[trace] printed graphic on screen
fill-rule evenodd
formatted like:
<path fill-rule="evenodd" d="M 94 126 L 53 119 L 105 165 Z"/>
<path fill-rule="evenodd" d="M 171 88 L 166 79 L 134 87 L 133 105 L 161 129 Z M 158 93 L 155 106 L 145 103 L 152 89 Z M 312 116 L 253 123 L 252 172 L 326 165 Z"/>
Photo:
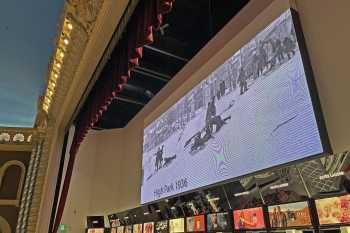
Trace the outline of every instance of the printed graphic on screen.
<path fill-rule="evenodd" d="M 118 227 L 117 228 L 117 233 L 124 233 L 124 226 L 120 226 Z"/>
<path fill-rule="evenodd" d="M 186 224 L 187 232 L 204 232 L 205 230 L 205 216 L 203 215 L 197 215 L 199 216 L 187 217 L 186 220 Z"/>
<path fill-rule="evenodd" d="M 111 233 L 117 233 L 117 228 L 111 228 Z"/>
<path fill-rule="evenodd" d="M 309 188 L 312 196 L 318 196 L 323 194 L 332 193 L 350 193 L 350 151 L 345 151 L 345 152 L 332 155 L 329 155 L 298 164 L 298 168 L 304 179 L 306 184 Z"/>
<path fill-rule="evenodd" d="M 104 228 L 97 228 L 95 229 L 88 229 L 88 233 L 104 233 Z"/>
<path fill-rule="evenodd" d="M 208 232 L 212 232 L 223 231 L 229 228 L 228 224 L 227 213 L 216 213 L 212 214 L 208 214 L 207 217 L 207 230 Z"/>
<path fill-rule="evenodd" d="M 270 167 L 322 153 L 323 149 L 307 83 L 305 72 L 290 11 L 289 9 L 269 25 L 206 78 L 159 117 L 144 129 L 143 152 L 143 175 L 141 195 L 141 202 L 145 203 L 232 178 L 244 175 Z"/>
<path fill-rule="evenodd" d="M 247 229 L 261 229 L 265 228 L 265 224 L 264 220 L 263 209 L 260 207 L 256 207 L 258 208 L 254 208 L 239 210 L 234 210 L 234 226 L 236 230 Z"/>
<path fill-rule="evenodd" d="M 173 219 L 169 220 L 169 232 L 172 233 L 180 233 L 185 232 L 184 219 L 185 218 L 179 218 L 177 219 Z"/>
<path fill-rule="evenodd" d="M 267 172 L 258 174 L 254 176 L 254 180 L 258 183 L 259 190 L 263 198 L 266 205 L 275 205 L 279 203 L 286 203 L 299 202 L 305 200 L 308 196 L 300 176 L 299 170 L 294 166 L 285 167 L 278 169 L 271 170 Z M 300 164 L 305 164 L 303 163 L 297 163 Z"/>
<path fill-rule="evenodd" d="M 345 196 L 329 198 L 316 200 L 316 206 L 320 225 L 337 224 L 346 223 L 350 223 L 350 195 L 345 195 Z"/>
<path fill-rule="evenodd" d="M 309 208 L 307 202 L 299 202 L 295 203 L 285 204 L 280 205 L 270 206 L 268 208 L 270 223 L 272 228 L 284 228 L 302 226 L 308 226 L 312 225 L 310 215 Z"/>
<path fill-rule="evenodd" d="M 155 233 L 168 233 L 168 221 L 166 220 L 162 221 L 160 221 L 155 223 Z"/>
<path fill-rule="evenodd" d="M 142 224 L 134 224 L 133 227 L 133 233 L 142 233 Z"/>

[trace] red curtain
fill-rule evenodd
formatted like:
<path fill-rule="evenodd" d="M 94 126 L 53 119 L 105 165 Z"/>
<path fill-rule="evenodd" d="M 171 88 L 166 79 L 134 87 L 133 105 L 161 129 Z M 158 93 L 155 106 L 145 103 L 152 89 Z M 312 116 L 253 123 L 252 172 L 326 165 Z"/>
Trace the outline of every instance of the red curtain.
<path fill-rule="evenodd" d="M 130 77 L 130 72 L 133 67 L 137 66 L 142 55 L 143 46 L 153 42 L 153 30 L 158 30 L 162 22 L 162 15 L 171 10 L 174 0 L 141 0 L 136 8 L 128 24 L 126 29 L 112 54 L 110 59 L 104 68 L 93 90 L 90 94 L 78 119 L 76 126 L 74 138 L 70 150 L 70 156 L 58 206 L 54 225 L 52 233 L 56 233 L 62 217 L 68 192 L 76 155 L 80 145 L 88 132 L 100 118 L 107 109 L 113 99 L 121 90 Z"/>

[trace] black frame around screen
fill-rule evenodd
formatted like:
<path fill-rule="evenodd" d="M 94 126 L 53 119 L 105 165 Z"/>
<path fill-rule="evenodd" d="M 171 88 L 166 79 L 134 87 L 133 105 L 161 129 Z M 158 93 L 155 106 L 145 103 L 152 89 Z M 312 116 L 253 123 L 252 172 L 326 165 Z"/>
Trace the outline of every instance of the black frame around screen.
<path fill-rule="evenodd" d="M 145 205 L 154 203 L 158 202 L 162 200 L 168 199 L 194 192 L 198 190 L 206 189 L 214 186 L 226 184 L 233 181 L 241 179 L 245 177 L 250 176 L 261 173 L 271 170 L 281 168 L 295 164 L 304 161 L 306 161 L 320 157 L 333 152 L 331 146 L 320 101 L 314 76 L 305 40 L 301 24 L 298 13 L 295 9 L 289 8 L 284 11 L 277 17 L 274 20 L 287 11 L 290 10 L 295 30 L 297 40 L 303 64 L 308 88 L 318 129 L 323 150 L 322 154 L 317 154 L 306 157 L 298 160 L 292 161 L 282 164 L 264 169 L 248 174 L 232 178 L 219 182 L 211 184 L 198 188 L 173 195 L 165 197 L 160 198 L 150 202 L 142 203 L 140 205 Z M 265 27 L 271 24 L 273 22 L 269 22 Z M 256 36 L 260 31 L 255 34 Z M 141 170 L 143 169 L 141 164 Z"/>

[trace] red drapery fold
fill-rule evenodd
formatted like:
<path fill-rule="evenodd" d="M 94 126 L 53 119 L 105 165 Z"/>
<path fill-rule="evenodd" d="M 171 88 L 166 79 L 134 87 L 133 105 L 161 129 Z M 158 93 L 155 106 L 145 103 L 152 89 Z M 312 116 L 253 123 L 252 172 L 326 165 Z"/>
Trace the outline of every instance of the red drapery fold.
<path fill-rule="evenodd" d="M 134 12 L 122 37 L 118 43 L 100 76 L 93 91 L 90 94 L 80 115 L 76 126 L 74 138 L 70 150 L 70 156 L 58 206 L 53 231 L 53 233 L 56 233 L 61 220 L 68 192 L 76 155 L 80 145 L 88 132 L 101 117 L 111 103 L 113 99 L 122 89 L 123 85 L 127 82 L 130 77 L 131 69 L 139 64 L 139 60 L 142 56 L 143 46 L 153 42 L 153 30 L 157 30 L 161 25 L 163 15 L 171 10 L 174 0 L 141 0 Z"/>

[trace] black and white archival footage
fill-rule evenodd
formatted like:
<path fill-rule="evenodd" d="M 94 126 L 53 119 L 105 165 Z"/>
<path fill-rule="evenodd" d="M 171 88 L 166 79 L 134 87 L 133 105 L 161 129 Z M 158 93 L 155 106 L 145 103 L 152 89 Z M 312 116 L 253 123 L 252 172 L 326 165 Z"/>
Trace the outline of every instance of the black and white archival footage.
<path fill-rule="evenodd" d="M 287 10 L 234 54 L 175 104 L 144 129 L 142 173 L 141 202 L 145 203 L 209 185 L 317 154 L 323 153 L 323 147 L 315 115 L 291 12 Z"/>

